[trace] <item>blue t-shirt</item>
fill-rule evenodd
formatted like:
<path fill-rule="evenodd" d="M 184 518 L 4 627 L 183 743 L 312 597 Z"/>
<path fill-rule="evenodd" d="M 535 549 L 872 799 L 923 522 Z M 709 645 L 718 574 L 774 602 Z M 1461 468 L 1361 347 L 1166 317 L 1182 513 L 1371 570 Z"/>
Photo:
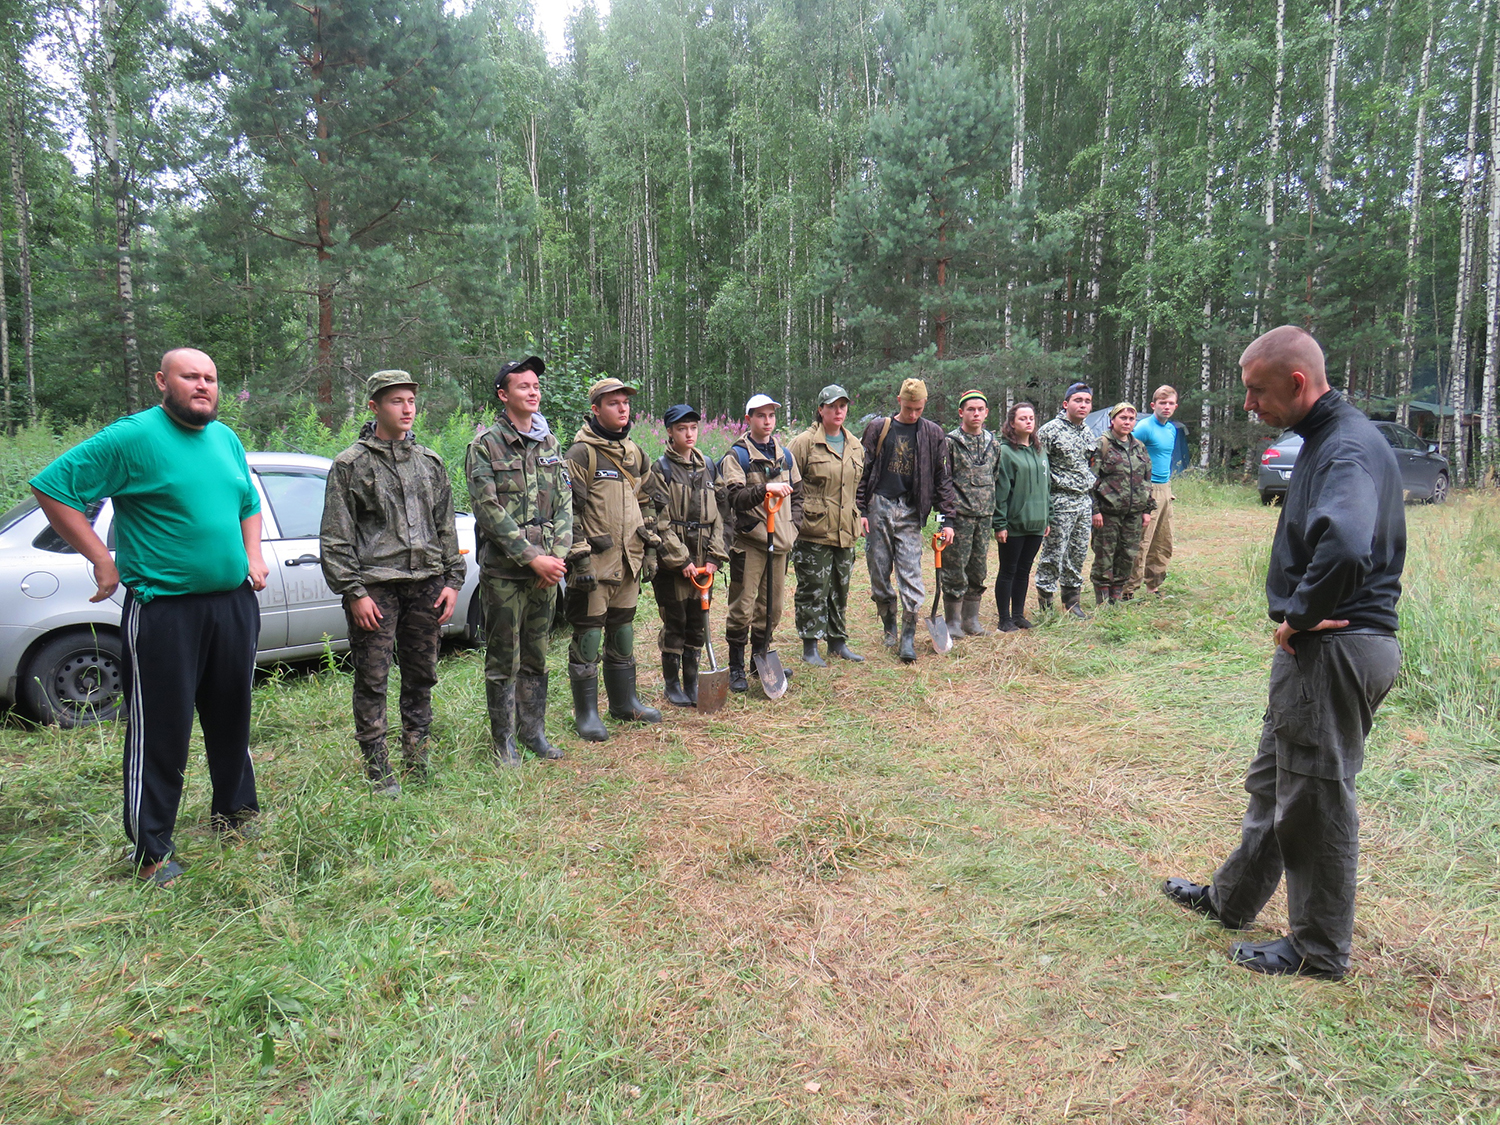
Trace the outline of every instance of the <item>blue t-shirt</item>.
<path fill-rule="evenodd" d="M 1152 467 L 1152 483 L 1166 483 L 1170 481 L 1172 460 L 1176 445 L 1178 432 L 1176 426 L 1170 421 L 1161 423 L 1153 412 L 1138 421 L 1132 434 L 1145 445 L 1150 455 Z"/>
<path fill-rule="evenodd" d="M 246 581 L 249 571 L 240 521 L 260 512 L 260 502 L 240 440 L 230 428 L 216 421 L 199 430 L 182 426 L 159 406 L 119 420 L 53 461 L 29 482 L 35 489 L 78 511 L 101 497 L 113 497 L 118 569 L 123 583 L 141 603 L 162 596 L 231 591 Z"/>

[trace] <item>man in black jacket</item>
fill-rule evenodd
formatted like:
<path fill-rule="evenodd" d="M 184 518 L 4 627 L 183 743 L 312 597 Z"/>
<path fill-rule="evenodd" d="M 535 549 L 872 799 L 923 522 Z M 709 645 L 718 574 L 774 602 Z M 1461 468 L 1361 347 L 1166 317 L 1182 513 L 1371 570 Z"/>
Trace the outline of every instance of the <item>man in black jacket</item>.
<path fill-rule="evenodd" d="M 1249 926 L 1286 874 L 1290 934 L 1275 941 L 1231 945 L 1230 959 L 1256 972 L 1340 979 L 1349 967 L 1358 857 L 1358 822 L 1355 787 L 1373 714 L 1395 681 L 1401 658 L 1395 634 L 1406 539 L 1401 476 L 1392 450 L 1368 419 L 1327 385 L 1322 349 L 1303 329 L 1284 325 L 1254 340 L 1240 358 L 1247 409 L 1270 425 L 1294 429 L 1304 440 L 1276 531 L 1267 578 L 1268 612 L 1276 624 L 1269 696 L 1260 743 L 1244 783 L 1250 798 L 1239 845 L 1205 887 L 1174 876 L 1162 886 L 1166 896 L 1235 930 Z"/>
<path fill-rule="evenodd" d="M 897 647 L 896 612 L 898 597 L 902 610 L 898 655 L 903 662 L 916 661 L 914 642 L 918 611 L 925 597 L 922 573 L 923 528 L 934 506 L 945 523 L 941 532 L 945 546 L 954 539 L 952 521 L 957 515 L 957 499 L 949 473 L 944 432 L 935 422 L 922 417 L 928 396 L 924 381 L 908 377 L 899 388 L 897 414 L 870 421 L 861 440 L 865 451 L 864 469 L 855 497 L 860 513 L 868 522 L 867 558 L 873 595 L 884 627 L 884 644 Z"/>

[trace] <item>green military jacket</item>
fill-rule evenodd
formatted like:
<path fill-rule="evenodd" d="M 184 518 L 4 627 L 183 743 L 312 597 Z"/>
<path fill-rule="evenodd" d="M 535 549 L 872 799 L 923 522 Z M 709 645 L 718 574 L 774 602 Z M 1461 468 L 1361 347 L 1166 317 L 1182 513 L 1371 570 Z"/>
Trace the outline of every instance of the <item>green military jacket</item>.
<path fill-rule="evenodd" d="M 1153 511 L 1157 505 L 1151 493 L 1152 468 L 1149 452 L 1140 440 L 1128 434 L 1122 441 L 1108 429 L 1099 439 L 1093 458 L 1093 469 L 1097 478 L 1093 491 L 1093 512 L 1114 515 L 1139 515 Z"/>
<path fill-rule="evenodd" d="M 367 585 L 442 576 L 446 587 L 461 590 L 467 571 L 458 543 L 451 482 L 440 455 L 408 437 L 393 442 L 376 437 L 370 424 L 358 440 L 335 459 L 327 477 L 320 533 L 322 568 L 330 589 L 351 602 L 367 595 Z"/>
<path fill-rule="evenodd" d="M 1088 496 L 1093 486 L 1095 477 L 1090 467 L 1096 447 L 1096 441 L 1088 427 L 1082 423 L 1076 425 L 1068 421 L 1064 414 L 1060 413 L 1037 431 L 1033 439 L 1049 460 L 1051 492 L 1054 498 L 1069 495 L 1080 499 Z"/>
<path fill-rule="evenodd" d="M 846 427 L 843 431 L 845 442 L 841 456 L 830 445 L 820 422 L 793 437 L 787 446 L 801 475 L 803 513 L 797 536 L 799 540 L 839 548 L 851 548 L 859 535 L 859 513 L 856 496 L 863 472 L 865 451 L 862 444 Z"/>
<path fill-rule="evenodd" d="M 599 434 L 585 421 L 568 450 L 576 530 L 574 548 L 569 558 L 571 573 L 590 569 L 599 582 L 618 584 L 640 575 L 646 550 L 658 543 L 644 481 L 648 467 L 644 453 L 631 439 L 612 440 Z"/>
<path fill-rule="evenodd" d="M 1005 531 L 1012 535 L 1042 535 L 1046 529 L 1049 515 L 1049 468 L 1047 458 L 1034 441 L 1022 446 L 1008 440 L 1002 440 L 994 502 L 992 526 L 996 532 Z"/>
<path fill-rule="evenodd" d="M 992 515 L 1001 443 L 991 431 L 983 430 L 978 435 L 968 435 L 961 427 L 947 433 L 947 454 L 950 474 L 957 497 L 957 516 L 981 519 Z"/>
<path fill-rule="evenodd" d="M 543 553 L 565 559 L 573 543 L 573 513 L 570 480 L 559 442 L 540 415 L 534 415 L 532 432 L 520 435 L 504 410 L 495 423 L 472 441 L 466 455 L 466 474 L 471 502 L 478 527 L 478 552 L 482 575 L 514 579 L 532 577 L 530 562 Z"/>
<path fill-rule="evenodd" d="M 659 562 L 663 570 L 672 572 L 675 580 L 674 592 L 679 602 L 698 593 L 694 584 L 681 573 L 689 563 L 701 567 L 710 561 L 721 568 L 727 561 L 719 502 L 722 489 L 712 466 L 695 447 L 686 458 L 669 447 L 663 456 L 651 465 L 646 478 L 646 490 L 655 508 L 655 529 L 660 539 Z"/>

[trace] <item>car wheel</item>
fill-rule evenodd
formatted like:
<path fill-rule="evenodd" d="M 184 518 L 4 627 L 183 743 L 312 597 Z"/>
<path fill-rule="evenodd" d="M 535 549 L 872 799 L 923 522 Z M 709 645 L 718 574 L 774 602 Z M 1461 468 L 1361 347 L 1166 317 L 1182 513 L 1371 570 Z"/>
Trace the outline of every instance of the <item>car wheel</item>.
<path fill-rule="evenodd" d="M 25 706 L 38 721 L 68 728 L 116 719 L 123 703 L 123 659 L 120 638 L 115 632 L 79 629 L 56 635 L 41 646 L 27 663 L 22 678 L 20 695 Z"/>
<path fill-rule="evenodd" d="M 1450 485 L 1449 475 L 1445 472 L 1440 472 L 1435 479 L 1432 492 L 1429 499 L 1432 504 L 1443 504 L 1448 498 Z"/>
<path fill-rule="evenodd" d="M 1263 506 L 1270 506 L 1273 502 L 1275 498 L 1275 494 L 1269 491 L 1260 491 L 1260 499 Z"/>

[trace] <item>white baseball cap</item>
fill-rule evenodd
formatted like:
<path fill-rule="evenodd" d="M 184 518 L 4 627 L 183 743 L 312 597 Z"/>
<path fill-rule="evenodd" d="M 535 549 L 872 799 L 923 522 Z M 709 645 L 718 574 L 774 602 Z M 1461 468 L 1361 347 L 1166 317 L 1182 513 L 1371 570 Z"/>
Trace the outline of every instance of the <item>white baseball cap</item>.
<path fill-rule="evenodd" d="M 752 396 L 745 404 L 744 414 L 747 416 L 753 411 L 758 408 L 768 405 L 779 407 L 781 404 L 768 395 L 761 393 Z"/>

